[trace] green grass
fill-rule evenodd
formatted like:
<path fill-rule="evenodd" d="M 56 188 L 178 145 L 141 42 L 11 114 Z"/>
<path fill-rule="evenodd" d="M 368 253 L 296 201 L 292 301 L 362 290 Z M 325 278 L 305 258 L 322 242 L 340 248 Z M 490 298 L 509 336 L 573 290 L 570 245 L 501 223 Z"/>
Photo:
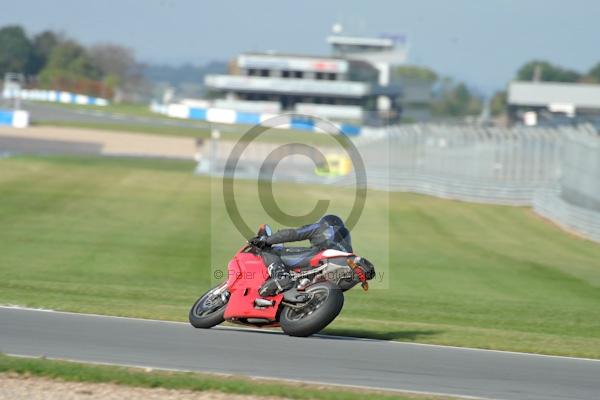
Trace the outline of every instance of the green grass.
<path fill-rule="evenodd" d="M 206 124 L 202 123 L 195 127 L 173 126 L 167 126 L 160 124 L 150 125 L 123 123 L 113 123 L 111 122 L 103 123 L 80 121 L 42 120 L 40 121 L 34 121 L 33 125 L 38 126 L 49 126 L 71 128 L 78 128 L 133 133 L 156 134 L 154 135 L 207 138 L 210 137 L 211 132 L 210 127 Z M 243 133 L 240 131 L 239 136 Z"/>
<path fill-rule="evenodd" d="M 104 106 L 64 103 L 57 103 L 43 102 L 44 106 L 74 110 L 79 110 L 98 111 L 128 115 L 147 117 L 158 117 L 169 118 L 153 112 L 152 112 L 148 104 L 138 103 L 110 103 Z"/>
<path fill-rule="evenodd" d="M 148 105 L 131 103 L 111 104 L 104 106 L 52 103 L 44 103 L 45 106 L 64 109 L 77 110 L 97 111 L 128 116 L 145 117 L 157 121 L 156 125 L 150 122 L 138 123 L 106 121 L 108 122 L 91 122 L 80 120 L 67 120 L 53 119 L 33 121 L 33 125 L 91 129 L 133 133 L 141 133 L 171 136 L 202 138 L 210 137 L 212 127 L 220 129 L 222 140 L 238 140 L 253 127 L 253 125 L 233 124 L 220 124 L 194 120 L 185 120 L 191 126 L 171 126 L 159 123 L 161 120 L 182 121 L 181 119 L 169 117 L 150 111 Z M 291 129 L 269 129 L 258 137 L 256 141 L 279 143 L 297 142 L 316 145 L 336 145 L 335 141 L 326 135 Z"/>
<path fill-rule="evenodd" d="M 358 288 L 346 293 L 345 309 L 326 332 L 385 339 L 600 358 L 600 245 L 564 233 L 525 208 L 470 204 L 411 194 L 369 192 L 369 206 L 352 236 L 357 252 L 371 259 L 384 275 L 384 281 L 365 294 Z M 218 197 L 219 182 L 191 175 L 192 163 L 165 161 L 87 158 L 12 158 L 0 160 L 0 303 L 66 310 L 185 321 L 190 304 L 211 284 L 211 266 L 223 266 L 243 240 L 231 230 Z M 353 201 L 352 192 L 321 186 L 299 186 L 279 184 L 275 191 L 282 208 L 293 215 L 312 208 L 316 199 L 335 196 L 334 211 L 343 209 Z M 237 182 L 235 197 L 251 226 L 270 221 L 254 198 L 255 182 Z M 389 218 L 389 230 L 380 224 Z"/>
<path fill-rule="evenodd" d="M 138 387 L 152 388 L 181 389 L 197 391 L 213 391 L 226 393 L 262 396 L 273 396 L 297 399 L 338 400 L 346 399 L 350 400 L 367 398 L 376 400 L 441 399 L 440 397 L 388 394 L 382 392 L 362 390 L 352 390 L 304 384 L 295 384 L 278 381 L 254 380 L 241 377 L 225 377 L 213 375 L 196 373 L 151 371 L 146 373 L 143 369 L 93 365 L 70 362 L 42 359 L 10 357 L 0 354 L 0 374 L 9 372 L 23 375 L 36 376 L 69 381 L 110 383 Z"/>
<path fill-rule="evenodd" d="M 70 128 L 77 128 L 119 132 L 149 134 L 178 137 L 209 138 L 211 135 L 211 129 L 208 123 L 198 122 L 196 127 L 178 126 L 169 126 L 160 124 L 150 125 L 127 123 L 111 123 L 113 122 L 102 123 L 79 121 L 43 120 L 41 121 L 34 121 L 33 125 L 40 126 L 48 126 Z M 295 130 L 275 129 L 270 129 L 259 136 L 256 141 L 260 142 L 279 143 L 289 143 L 296 142 L 311 145 L 321 145 L 338 146 L 337 142 L 328 135 L 318 134 L 311 132 L 303 132 Z M 215 128 L 220 129 L 221 140 L 238 141 L 253 127 L 249 125 L 228 125 L 212 124 Z"/>

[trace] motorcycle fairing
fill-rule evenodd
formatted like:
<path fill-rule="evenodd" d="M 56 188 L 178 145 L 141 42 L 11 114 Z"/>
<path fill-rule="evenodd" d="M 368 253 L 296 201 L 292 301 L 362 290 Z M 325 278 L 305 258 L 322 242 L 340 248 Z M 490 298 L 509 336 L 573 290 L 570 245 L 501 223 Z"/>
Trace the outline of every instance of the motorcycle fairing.
<path fill-rule="evenodd" d="M 267 298 L 273 302 L 273 306 L 259 309 L 255 308 L 255 299 L 262 298 L 257 291 L 269 277 L 265 266 L 261 257 L 255 254 L 247 252 L 240 252 L 228 263 L 228 279 L 227 284 L 230 295 L 227 307 L 224 314 L 224 319 L 241 318 L 263 318 L 275 321 L 277 312 L 283 296 L 284 295 L 280 294 Z"/>
<path fill-rule="evenodd" d="M 324 259 L 334 258 L 339 257 L 343 257 L 354 256 L 354 253 L 350 253 L 332 249 L 328 249 L 318 253 L 310 259 L 310 265 L 314 267 L 318 266 L 320 261 Z"/>

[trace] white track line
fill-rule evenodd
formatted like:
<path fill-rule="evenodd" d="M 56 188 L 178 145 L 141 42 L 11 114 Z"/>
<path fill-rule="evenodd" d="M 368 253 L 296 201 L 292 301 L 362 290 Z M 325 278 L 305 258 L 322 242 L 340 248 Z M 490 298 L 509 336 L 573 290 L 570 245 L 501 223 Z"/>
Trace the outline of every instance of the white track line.
<path fill-rule="evenodd" d="M 581 361 L 600 362 L 600 359 L 596 359 L 577 357 L 555 355 L 551 355 L 523 352 L 475 348 L 444 345 L 420 343 L 395 341 L 390 341 L 378 339 L 364 338 L 338 335 L 314 334 L 315 337 L 344 339 L 380 343 L 438 348 L 480 352 L 499 353 L 509 355 L 543 357 L 548 358 L 567 359 Z M 120 319 L 170 324 L 189 325 L 187 322 L 162 320 L 131 317 L 116 316 L 88 313 L 81 313 L 48 309 L 27 307 L 16 305 L 0 305 L 0 309 L 11 309 L 52 313 L 114 319 Z M 227 326 L 218 326 L 211 329 L 240 331 L 265 332 L 280 334 L 284 334 L 279 331 L 262 328 Z"/>
<path fill-rule="evenodd" d="M 491 398 L 445 393 L 397 389 L 384 389 L 367 386 L 344 384 L 338 384 L 319 381 L 303 380 L 299 380 L 284 378 L 280 378 L 261 376 L 220 373 L 207 371 L 160 367 L 144 365 L 90 361 L 85 361 L 67 358 L 39 356 L 32 356 L 8 353 L 7 356 L 31 359 L 42 359 L 80 363 L 107 366 L 116 366 L 148 370 L 153 370 L 175 372 L 197 373 L 232 378 L 247 378 L 264 381 L 277 381 L 286 382 L 294 384 L 311 384 L 333 388 L 356 389 L 380 392 L 388 392 L 392 393 L 450 397 L 457 398 L 475 400 L 494 400 Z M 7 308 L 1 306 L 0 308 Z"/>

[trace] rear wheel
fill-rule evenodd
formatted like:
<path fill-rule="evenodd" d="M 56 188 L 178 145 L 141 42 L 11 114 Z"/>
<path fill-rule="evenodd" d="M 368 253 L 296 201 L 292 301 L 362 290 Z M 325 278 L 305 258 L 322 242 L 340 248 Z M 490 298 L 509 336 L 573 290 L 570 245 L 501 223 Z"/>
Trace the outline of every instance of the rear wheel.
<path fill-rule="evenodd" d="M 321 282 L 306 288 L 306 292 L 311 294 L 312 298 L 305 303 L 292 306 L 285 305 L 281 312 L 279 321 L 282 329 L 287 335 L 294 336 L 305 337 L 319 332 L 335 319 L 342 309 L 344 301 L 344 297 L 341 289 L 331 282 Z"/>
<path fill-rule="evenodd" d="M 228 301 L 228 292 L 224 288 L 227 282 L 225 282 L 210 290 L 198 299 L 191 308 L 189 314 L 189 322 L 196 328 L 210 328 L 224 322 L 224 314 Z"/>

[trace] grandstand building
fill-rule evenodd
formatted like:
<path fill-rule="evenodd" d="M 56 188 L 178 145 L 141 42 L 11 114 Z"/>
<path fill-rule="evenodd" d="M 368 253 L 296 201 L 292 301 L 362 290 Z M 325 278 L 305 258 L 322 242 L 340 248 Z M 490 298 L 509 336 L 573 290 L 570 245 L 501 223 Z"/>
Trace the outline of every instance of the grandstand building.
<path fill-rule="evenodd" d="M 314 115 L 331 119 L 335 121 L 358 122 L 373 124 L 398 121 L 402 113 L 405 90 L 390 79 L 391 65 L 406 62 L 406 48 L 397 46 L 397 38 L 373 38 L 333 35 L 327 39 L 333 51 L 329 57 L 268 52 L 262 53 L 251 52 L 240 54 L 231 61 L 228 74 L 205 76 L 205 86 L 213 98 L 215 106 L 241 111 L 270 113 L 291 112 Z M 419 93 L 419 101 L 428 101 L 429 92 L 425 89 L 425 95 Z"/>

